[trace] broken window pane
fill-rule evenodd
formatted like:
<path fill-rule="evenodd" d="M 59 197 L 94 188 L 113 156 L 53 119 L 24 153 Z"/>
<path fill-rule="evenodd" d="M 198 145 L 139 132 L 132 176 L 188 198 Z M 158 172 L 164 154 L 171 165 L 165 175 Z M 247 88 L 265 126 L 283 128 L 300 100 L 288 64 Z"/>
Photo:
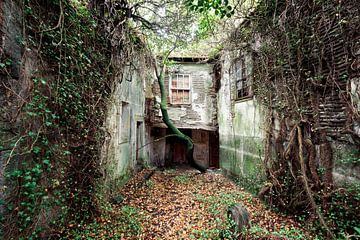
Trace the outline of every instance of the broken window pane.
<path fill-rule="evenodd" d="M 172 76 L 171 77 L 171 103 L 174 104 L 190 104 L 190 75 L 186 74 L 177 74 Z"/>
<path fill-rule="evenodd" d="M 250 90 L 249 79 L 247 73 L 246 64 L 244 56 L 242 56 L 234 61 L 232 65 L 231 64 L 230 76 L 233 82 L 235 82 L 236 92 L 237 99 L 246 98 L 244 97 L 249 97 L 251 92 Z"/>

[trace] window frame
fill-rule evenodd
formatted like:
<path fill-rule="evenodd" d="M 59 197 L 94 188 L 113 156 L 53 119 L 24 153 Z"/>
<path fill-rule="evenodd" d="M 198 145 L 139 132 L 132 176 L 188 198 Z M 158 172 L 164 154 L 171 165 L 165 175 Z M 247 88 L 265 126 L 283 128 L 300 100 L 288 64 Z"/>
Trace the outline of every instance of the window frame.
<path fill-rule="evenodd" d="M 170 104 L 175 105 L 191 105 L 192 101 L 191 91 L 192 81 L 191 74 L 181 73 L 173 73 L 169 75 L 169 90 Z M 174 102 L 173 99 L 173 91 L 176 90 L 177 92 L 182 91 L 184 92 L 187 91 L 189 92 L 189 101 L 187 102 Z M 176 86 L 173 86 L 173 81 L 175 75 L 176 77 L 176 81 L 178 86 L 179 81 L 179 77 L 181 74 L 183 81 L 183 85 L 182 87 Z M 184 76 L 188 76 L 189 82 L 188 87 L 185 87 L 184 80 Z"/>
<path fill-rule="evenodd" d="M 249 99 L 253 97 L 252 88 L 252 81 L 249 69 L 249 65 L 245 56 L 243 55 L 242 55 L 233 60 L 233 61 L 230 66 L 230 79 L 231 81 L 234 85 L 234 92 L 235 96 L 234 100 L 240 100 Z M 239 86 L 241 82 L 241 87 L 239 87 Z"/>

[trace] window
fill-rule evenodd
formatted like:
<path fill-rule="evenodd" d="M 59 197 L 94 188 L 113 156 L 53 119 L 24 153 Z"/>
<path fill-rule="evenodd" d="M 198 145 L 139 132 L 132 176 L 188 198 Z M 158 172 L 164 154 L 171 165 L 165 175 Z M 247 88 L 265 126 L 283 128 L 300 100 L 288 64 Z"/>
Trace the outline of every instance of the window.
<path fill-rule="evenodd" d="M 248 97 L 251 97 L 251 88 L 248 75 L 246 66 L 245 59 L 244 57 L 239 57 L 241 58 L 236 59 L 231 66 L 230 72 L 231 76 L 231 79 L 234 80 L 236 89 L 236 99 L 240 99 Z"/>
<path fill-rule="evenodd" d="M 189 104 L 191 103 L 190 98 L 190 75 L 188 74 L 175 74 L 170 77 L 170 100 L 171 104 Z"/>

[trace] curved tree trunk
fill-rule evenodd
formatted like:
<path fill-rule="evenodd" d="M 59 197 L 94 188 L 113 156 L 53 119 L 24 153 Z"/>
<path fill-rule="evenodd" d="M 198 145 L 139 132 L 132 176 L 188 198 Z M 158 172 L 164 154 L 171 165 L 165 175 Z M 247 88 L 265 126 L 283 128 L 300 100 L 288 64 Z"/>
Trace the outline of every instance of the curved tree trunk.
<path fill-rule="evenodd" d="M 187 151 L 186 157 L 187 157 L 190 164 L 191 165 L 197 169 L 202 172 L 206 172 L 206 169 L 196 163 L 193 158 L 193 150 L 194 146 L 193 142 L 191 138 L 180 131 L 174 124 L 170 119 L 168 114 L 167 107 L 167 95 L 165 89 L 164 76 L 165 70 L 164 72 L 165 67 L 162 69 L 160 73 L 157 71 L 157 67 L 155 65 L 156 75 L 160 89 L 161 97 L 160 107 L 162 115 L 162 118 L 164 122 L 167 126 L 175 135 L 177 137 L 185 143 L 186 143 Z"/>
<path fill-rule="evenodd" d="M 161 96 L 161 100 L 160 107 L 162 114 L 162 118 L 164 122 L 173 133 L 179 138 L 185 142 L 186 142 L 187 150 L 188 152 L 192 150 L 193 148 L 193 143 L 192 139 L 188 136 L 182 133 L 173 123 L 170 119 L 168 115 L 167 108 L 167 97 L 165 89 L 164 78 L 164 71 L 162 71 L 157 77 L 158 82 L 160 87 Z"/>

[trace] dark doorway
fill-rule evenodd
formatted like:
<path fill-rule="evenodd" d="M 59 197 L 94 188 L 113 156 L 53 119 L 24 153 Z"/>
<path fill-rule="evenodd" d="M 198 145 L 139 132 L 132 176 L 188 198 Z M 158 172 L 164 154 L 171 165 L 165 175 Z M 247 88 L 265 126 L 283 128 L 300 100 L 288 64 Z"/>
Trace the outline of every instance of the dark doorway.
<path fill-rule="evenodd" d="M 187 151 L 185 143 L 180 140 L 179 138 L 175 137 L 168 137 L 166 140 L 165 164 L 165 166 L 171 166 L 176 165 L 187 164 L 189 163 L 186 154 L 187 156 Z M 190 129 L 181 129 L 182 132 L 188 136 L 192 138 Z M 166 135 L 170 135 L 172 134 L 167 128 L 167 132 Z"/>
<path fill-rule="evenodd" d="M 210 147 L 209 156 L 209 167 L 214 168 L 219 168 L 219 136 L 218 132 L 212 131 L 210 132 L 209 133 L 209 149 Z"/>

